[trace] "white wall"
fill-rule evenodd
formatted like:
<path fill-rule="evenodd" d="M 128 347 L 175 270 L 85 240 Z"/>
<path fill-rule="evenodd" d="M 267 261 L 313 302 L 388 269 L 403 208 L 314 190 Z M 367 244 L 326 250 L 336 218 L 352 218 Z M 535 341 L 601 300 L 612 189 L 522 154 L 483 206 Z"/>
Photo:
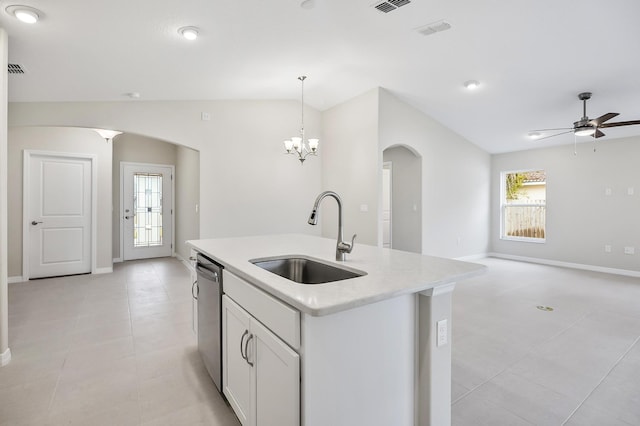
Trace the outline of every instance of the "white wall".
<path fill-rule="evenodd" d="M 490 155 L 430 117 L 401 101 L 387 90 L 380 89 L 380 121 L 379 125 L 380 137 L 380 161 L 377 168 L 382 170 L 382 152 L 387 148 L 394 145 L 405 145 L 413 148 L 422 158 L 422 253 L 447 257 L 463 257 L 487 253 L 489 245 L 489 222 L 490 172 L 491 162 Z"/>
<path fill-rule="evenodd" d="M 121 232 L 120 225 L 120 194 L 121 190 L 120 185 L 120 162 L 135 162 L 168 165 L 176 165 L 177 147 L 176 145 L 152 138 L 133 134 L 125 133 L 114 138 L 113 143 L 113 155 L 112 174 L 113 196 L 112 229 L 112 242 L 113 246 L 112 253 L 114 259 L 121 259 L 120 246 L 120 236 Z"/>
<path fill-rule="evenodd" d="M 8 35 L 4 29 L 0 27 L 0 367 L 9 362 L 11 356 L 8 343 L 8 246 L 7 242 L 8 238 L 7 233 L 8 229 L 7 220 L 8 207 L 7 182 L 7 100 L 8 78 L 7 68 L 8 64 Z"/>
<path fill-rule="evenodd" d="M 188 259 L 190 254 L 190 250 L 185 243 L 188 240 L 198 239 L 200 234 L 199 208 L 200 200 L 200 184 L 199 180 L 200 172 L 200 154 L 198 151 L 181 146 L 177 146 L 176 153 L 175 198 L 175 205 L 176 209 L 175 220 L 176 224 L 175 231 L 175 238 L 176 244 L 175 248 L 176 254 L 184 259 Z"/>
<path fill-rule="evenodd" d="M 19 277 L 23 275 L 22 264 L 23 237 L 22 233 L 23 225 L 23 153 L 25 149 L 58 152 L 93 154 L 97 157 L 98 194 L 97 207 L 97 238 L 96 269 L 109 270 L 112 266 L 111 246 L 112 172 L 112 144 L 108 143 L 93 130 L 77 128 L 51 127 L 9 127 L 8 134 L 8 204 L 10 208 L 8 214 L 8 222 L 9 226 L 8 241 L 9 252 L 8 261 L 9 277 Z"/>
<path fill-rule="evenodd" d="M 640 168 L 637 163 L 640 156 L 640 137 L 598 141 L 593 153 L 594 143 L 578 144 L 578 156 L 573 155 L 573 145 L 494 155 L 492 159 L 491 234 L 492 252 L 503 254 L 633 271 L 640 271 Z M 522 169 L 546 170 L 547 182 L 546 192 L 547 202 L 546 240 L 544 244 L 500 240 L 500 172 Z M 624 255 L 624 246 L 635 247 L 636 255 Z M 612 253 L 605 253 L 604 245 L 612 245 Z M 606 188 L 611 188 L 611 196 L 604 195 Z M 634 188 L 634 195 L 627 195 L 628 188 Z"/>
<path fill-rule="evenodd" d="M 322 114 L 324 137 L 321 141 L 322 171 L 322 189 L 337 191 L 343 202 L 344 238 L 349 240 L 354 233 L 358 235 L 356 243 L 378 245 L 378 209 L 381 198 L 381 163 L 378 171 L 378 89 L 374 89 L 351 100 L 327 110 Z M 337 210 L 334 199 L 325 198 L 320 211 L 324 236 L 333 238 L 337 237 Z M 361 205 L 366 205 L 369 211 L 361 212 Z"/>
<path fill-rule="evenodd" d="M 57 125 L 108 128 L 141 135 L 183 145 L 200 151 L 200 238 L 292 232 L 319 233 L 317 229 L 310 227 L 306 222 L 312 204 L 321 187 L 321 157 L 309 159 L 303 166 L 291 156 L 284 155 L 282 141 L 296 134 L 299 128 L 300 103 L 296 101 L 157 101 L 129 101 L 125 102 L 49 103 L 10 103 L 9 108 L 9 123 L 13 126 Z M 320 113 L 310 108 L 305 108 L 305 125 L 308 135 L 319 135 L 322 143 L 320 131 Z M 201 112 L 210 112 L 211 121 L 201 121 Z"/>

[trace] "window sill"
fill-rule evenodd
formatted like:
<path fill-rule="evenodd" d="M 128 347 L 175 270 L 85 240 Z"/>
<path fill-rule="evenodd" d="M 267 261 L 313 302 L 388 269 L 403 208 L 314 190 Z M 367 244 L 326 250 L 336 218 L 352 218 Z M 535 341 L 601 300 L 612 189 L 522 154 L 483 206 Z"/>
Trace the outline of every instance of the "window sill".
<path fill-rule="evenodd" d="M 544 238 L 537 238 L 521 237 L 517 237 L 501 236 L 500 238 L 501 240 L 510 241 L 522 242 L 535 243 L 542 244 L 546 243 L 546 239 Z"/>

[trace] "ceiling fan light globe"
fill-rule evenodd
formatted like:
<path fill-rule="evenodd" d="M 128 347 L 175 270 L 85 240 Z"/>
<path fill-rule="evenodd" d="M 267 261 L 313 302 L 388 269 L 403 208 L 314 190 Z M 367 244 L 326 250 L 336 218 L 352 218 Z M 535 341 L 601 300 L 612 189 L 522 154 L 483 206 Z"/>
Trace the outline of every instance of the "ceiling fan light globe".
<path fill-rule="evenodd" d="M 596 131 L 596 128 L 591 126 L 582 126 L 584 127 L 579 127 L 574 130 L 574 134 L 577 136 L 589 136 L 593 135 Z"/>

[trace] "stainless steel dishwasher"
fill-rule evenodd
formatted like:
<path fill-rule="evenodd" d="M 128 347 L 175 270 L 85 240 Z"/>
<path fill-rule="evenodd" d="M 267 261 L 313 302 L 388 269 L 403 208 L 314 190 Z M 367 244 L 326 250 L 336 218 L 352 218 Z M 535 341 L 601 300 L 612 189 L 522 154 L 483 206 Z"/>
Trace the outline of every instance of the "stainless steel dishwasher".
<path fill-rule="evenodd" d="M 197 299 L 197 313 L 198 331 L 197 335 L 198 349 L 207 370 L 219 391 L 222 393 L 222 307 L 222 271 L 223 267 L 204 255 L 198 253 L 196 266 L 197 278 L 197 287 L 194 295 Z"/>

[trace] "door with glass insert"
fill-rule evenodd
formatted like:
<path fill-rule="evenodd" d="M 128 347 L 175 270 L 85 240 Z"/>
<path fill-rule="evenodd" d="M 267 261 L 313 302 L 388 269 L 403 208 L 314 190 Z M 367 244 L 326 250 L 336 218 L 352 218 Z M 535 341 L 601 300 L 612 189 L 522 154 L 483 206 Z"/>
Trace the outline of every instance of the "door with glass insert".
<path fill-rule="evenodd" d="M 172 181 L 173 167 L 153 165 L 122 163 L 122 216 L 123 260 L 172 256 Z"/>

